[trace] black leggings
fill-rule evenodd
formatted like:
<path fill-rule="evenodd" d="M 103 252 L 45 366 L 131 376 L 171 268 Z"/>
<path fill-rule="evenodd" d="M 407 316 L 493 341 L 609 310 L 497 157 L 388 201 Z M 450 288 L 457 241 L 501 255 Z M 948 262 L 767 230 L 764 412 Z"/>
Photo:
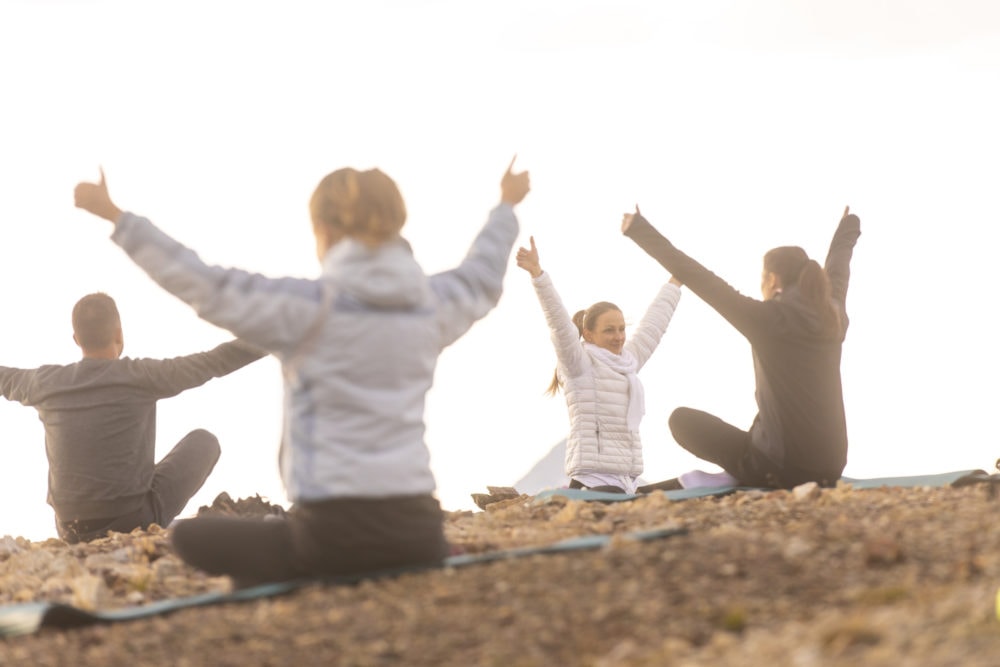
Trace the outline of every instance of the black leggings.
<path fill-rule="evenodd" d="M 577 480 L 575 479 L 570 479 L 569 489 L 585 489 L 603 492 L 623 494 L 625 493 L 624 489 L 613 485 L 603 485 L 592 487 L 587 487 Z"/>
<path fill-rule="evenodd" d="M 702 411 L 683 407 L 676 409 L 669 418 L 669 426 L 674 439 L 685 449 L 699 458 L 714 463 L 739 480 L 740 485 L 770 488 L 790 488 L 809 481 L 815 481 L 823 486 L 834 486 L 839 476 L 839 472 L 835 474 L 810 471 L 789 466 L 778 466 L 752 445 L 750 433 L 731 425 L 712 415 Z"/>
<path fill-rule="evenodd" d="M 385 498 L 341 498 L 298 504 L 283 518 L 255 519 L 219 517 L 197 518 L 178 522 L 172 531 L 172 545 L 184 561 L 213 575 L 230 575 L 237 587 L 327 575 L 348 575 L 413 567 L 439 565 L 449 553 L 443 532 L 443 514 L 435 497 L 422 495 Z"/>

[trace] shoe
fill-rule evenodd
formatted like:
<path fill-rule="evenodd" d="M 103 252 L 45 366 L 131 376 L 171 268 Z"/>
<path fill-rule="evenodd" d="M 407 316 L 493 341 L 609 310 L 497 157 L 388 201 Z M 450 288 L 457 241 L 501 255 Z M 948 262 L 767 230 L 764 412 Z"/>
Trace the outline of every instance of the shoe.
<path fill-rule="evenodd" d="M 652 484 L 637 487 L 638 493 L 648 493 L 660 490 L 665 491 L 676 490 L 680 490 L 684 488 L 681 484 L 678 478 L 674 478 Z"/>

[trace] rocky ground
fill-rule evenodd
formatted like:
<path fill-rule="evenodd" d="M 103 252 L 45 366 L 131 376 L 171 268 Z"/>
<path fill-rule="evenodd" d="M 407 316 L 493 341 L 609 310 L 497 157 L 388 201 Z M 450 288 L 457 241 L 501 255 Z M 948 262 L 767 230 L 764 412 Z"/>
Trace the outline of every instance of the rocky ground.
<path fill-rule="evenodd" d="M 0 665 L 358 665 L 594 665 L 766 665 L 771 666 L 852 665 L 1000 665 L 1000 627 L 995 606 L 1000 579 L 1000 502 L 991 483 L 958 488 L 800 489 L 794 491 L 742 492 L 724 497 L 671 502 L 661 493 L 629 502 L 605 504 L 514 497 L 487 504 L 485 511 L 452 513 L 446 531 L 457 551 L 475 552 L 549 544 L 562 538 L 595 533 L 621 535 L 603 548 L 412 574 L 350 586 L 314 586 L 276 598 L 187 610 L 146 620 L 0 639 Z M 229 580 L 207 577 L 184 566 L 172 555 L 162 530 L 150 530 L 71 547 L 55 539 L 39 543 L 8 537 L 0 539 L 0 602 L 50 600 L 103 609 L 139 604 L 167 597 L 228 589 Z M 259 499 L 219 500 L 212 512 L 281 512 Z M 685 533 L 644 543 L 625 538 L 628 532 L 663 527 L 685 528 Z"/>

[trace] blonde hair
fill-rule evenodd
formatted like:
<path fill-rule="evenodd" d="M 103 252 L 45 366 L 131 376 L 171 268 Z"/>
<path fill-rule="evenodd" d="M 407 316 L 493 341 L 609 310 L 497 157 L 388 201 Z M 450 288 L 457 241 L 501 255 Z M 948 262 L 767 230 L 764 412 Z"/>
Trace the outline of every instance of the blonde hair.
<path fill-rule="evenodd" d="M 348 236 L 373 244 L 382 243 L 398 234 L 406 220 L 406 211 L 403 199 L 394 181 L 378 169 L 359 171 L 352 168 L 342 168 L 329 174 L 319 182 L 310 200 L 310 213 L 315 230 L 323 229 L 332 237 Z"/>

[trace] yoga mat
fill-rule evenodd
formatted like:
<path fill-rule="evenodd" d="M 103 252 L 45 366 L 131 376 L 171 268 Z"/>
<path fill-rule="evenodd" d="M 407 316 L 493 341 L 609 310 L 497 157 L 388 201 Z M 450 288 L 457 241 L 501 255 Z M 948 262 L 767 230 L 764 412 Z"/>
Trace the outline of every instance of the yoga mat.
<path fill-rule="evenodd" d="M 43 628 L 66 629 L 101 623 L 110 623 L 134 620 L 169 613 L 188 608 L 253 600 L 285 594 L 306 586 L 316 584 L 348 584 L 367 579 L 377 579 L 433 569 L 466 567 L 480 564 L 531 556 L 601 548 L 616 539 L 647 541 L 685 533 L 687 529 L 673 527 L 612 535 L 588 535 L 568 539 L 549 545 L 492 551 L 480 554 L 462 554 L 447 558 L 441 566 L 408 568 L 340 577 L 304 579 L 294 581 L 268 584 L 242 589 L 229 593 L 209 593 L 179 598 L 162 600 L 139 606 L 97 611 L 88 611 L 67 604 L 43 602 L 32 602 L 0 606 L 0 637 L 10 637 L 34 633 Z"/>
<path fill-rule="evenodd" d="M 540 492 L 534 496 L 534 501 L 538 502 L 553 496 L 561 496 L 571 500 L 577 500 L 607 502 L 631 501 L 644 496 L 659 493 L 664 493 L 673 500 L 680 500 L 711 496 L 725 495 L 741 489 L 749 489 L 749 487 L 723 486 L 721 487 L 703 487 L 665 491 L 655 491 L 650 494 L 630 494 L 595 491 L 584 489 L 548 489 Z"/>
<path fill-rule="evenodd" d="M 855 488 L 877 488 L 885 486 L 898 487 L 916 487 L 920 486 L 937 487 L 942 487 L 951 485 L 965 477 L 982 475 L 987 476 L 984 470 L 965 470 L 934 474 L 911 476 L 871 478 L 866 479 L 842 478 L 845 483 L 849 483 Z M 978 481 L 987 481 L 983 479 Z"/>
<path fill-rule="evenodd" d="M 982 470 L 964 470 L 924 475 L 871 478 L 853 478 L 843 477 L 840 481 L 850 484 L 857 489 L 867 489 L 885 487 L 942 487 L 960 483 L 984 482 L 993 480 L 1000 484 L 1000 476 L 990 476 Z M 578 489 L 546 489 L 534 496 L 535 502 L 543 501 L 552 496 L 561 496 L 571 500 L 578 500 L 604 502 L 615 502 L 630 501 L 648 494 L 624 494 Z M 713 496 L 721 496 L 740 491 L 754 490 L 773 491 L 769 488 L 734 486 L 721 486 L 719 487 L 702 487 L 665 491 L 655 491 L 651 493 L 663 493 L 672 500 L 681 500 Z"/>

